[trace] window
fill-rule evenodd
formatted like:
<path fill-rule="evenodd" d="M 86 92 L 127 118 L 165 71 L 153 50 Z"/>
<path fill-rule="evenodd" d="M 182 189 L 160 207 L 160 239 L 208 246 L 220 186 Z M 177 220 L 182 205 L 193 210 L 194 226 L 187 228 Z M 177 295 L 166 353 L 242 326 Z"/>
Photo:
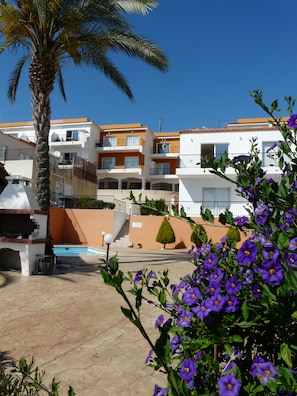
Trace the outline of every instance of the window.
<path fill-rule="evenodd" d="M 169 143 L 164 142 L 162 143 L 158 143 L 157 146 L 157 153 L 169 153 L 170 151 L 170 147 Z"/>
<path fill-rule="evenodd" d="M 264 167 L 272 166 L 276 166 L 278 165 L 277 158 L 277 147 L 273 148 L 272 148 L 275 143 L 276 142 L 263 142 L 262 145 L 262 162 Z"/>
<path fill-rule="evenodd" d="M 126 137 L 126 146 L 139 146 L 140 142 L 140 137 L 137 135 L 129 135 L 127 136 Z"/>
<path fill-rule="evenodd" d="M 72 165 L 74 161 L 76 154 L 77 153 L 64 153 L 62 160 L 62 164 L 65 165 Z"/>
<path fill-rule="evenodd" d="M 19 155 L 19 159 L 22 160 L 27 160 L 32 159 L 32 156 L 29 155 L 25 153 L 21 152 Z"/>
<path fill-rule="evenodd" d="M 125 168 L 138 168 L 139 164 L 139 158 L 136 156 L 128 156 L 126 157 L 125 158 Z"/>
<path fill-rule="evenodd" d="M 228 155 L 228 144 L 223 143 L 221 144 L 201 144 L 201 167 L 203 168 L 212 167 L 214 163 L 215 160 L 217 163 L 226 152 Z"/>
<path fill-rule="evenodd" d="M 2 145 L 0 145 L 0 162 L 5 162 L 5 156 L 6 150 L 6 146 Z"/>
<path fill-rule="evenodd" d="M 112 136 L 106 135 L 105 137 L 104 135 L 103 142 L 103 147 L 116 147 L 117 143 L 117 136 Z"/>
<path fill-rule="evenodd" d="M 220 213 L 225 211 L 225 209 L 229 209 L 230 205 L 230 189 L 228 188 L 203 188 L 203 209 L 209 209 L 212 211 L 213 215 L 219 215 Z"/>
<path fill-rule="evenodd" d="M 115 167 L 115 157 L 103 157 L 102 160 L 102 169 L 114 169 Z"/>
<path fill-rule="evenodd" d="M 66 141 L 78 141 L 79 139 L 79 135 L 77 130 L 67 130 L 66 133 Z"/>
<path fill-rule="evenodd" d="M 170 164 L 168 163 L 156 163 L 156 175 L 166 175 L 170 174 Z"/>

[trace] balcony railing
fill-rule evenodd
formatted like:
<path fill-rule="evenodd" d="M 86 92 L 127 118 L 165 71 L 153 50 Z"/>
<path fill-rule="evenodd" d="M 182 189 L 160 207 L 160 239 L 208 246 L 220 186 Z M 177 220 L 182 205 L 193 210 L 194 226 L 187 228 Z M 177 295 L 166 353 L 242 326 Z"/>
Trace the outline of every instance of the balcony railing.
<path fill-rule="evenodd" d="M 207 209 L 211 210 L 213 216 L 217 217 L 227 209 L 233 213 L 234 217 L 239 216 L 244 216 L 242 215 L 248 216 L 248 213 L 245 207 L 249 207 L 250 204 L 246 201 L 211 201 L 207 202 L 197 201 L 179 201 L 178 205 L 178 209 L 184 208 L 184 210 L 188 216 L 193 217 L 200 217 L 201 213 L 201 207 L 203 210 Z M 170 208 L 171 203 L 166 202 Z"/>
<path fill-rule="evenodd" d="M 121 149 L 123 150 L 127 148 L 137 148 L 145 145 L 145 141 L 144 139 L 139 137 L 140 138 L 135 138 L 135 140 L 117 139 L 110 139 L 112 140 L 104 139 L 99 141 L 99 140 L 95 141 L 95 147 L 113 150 L 117 150 Z"/>
<path fill-rule="evenodd" d="M 210 168 L 214 165 L 215 161 L 219 161 L 220 156 L 217 157 L 209 155 L 208 156 L 204 156 L 196 154 L 181 154 L 179 157 L 179 168 Z M 275 153 L 269 154 L 263 152 L 259 153 L 259 157 L 263 164 L 263 167 L 277 167 L 279 159 Z M 249 154 L 237 153 L 229 153 L 227 157 L 232 161 L 235 157 L 239 157 L 243 156 L 247 157 Z"/>
<path fill-rule="evenodd" d="M 156 176 L 175 175 L 176 173 L 174 168 L 173 170 L 171 169 L 154 168 L 153 168 L 151 168 L 150 171 L 150 175 L 152 176 Z"/>

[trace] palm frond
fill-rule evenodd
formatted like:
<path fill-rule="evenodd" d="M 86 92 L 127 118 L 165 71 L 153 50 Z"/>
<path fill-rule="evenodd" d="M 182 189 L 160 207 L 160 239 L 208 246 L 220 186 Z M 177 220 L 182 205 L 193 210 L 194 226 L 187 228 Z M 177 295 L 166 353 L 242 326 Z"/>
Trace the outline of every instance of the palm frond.
<path fill-rule="evenodd" d="M 84 47 L 82 50 L 82 56 L 83 62 L 86 66 L 95 68 L 100 71 L 108 78 L 122 91 L 126 94 L 131 101 L 134 101 L 134 97 L 128 83 L 126 79 L 123 75 L 115 66 L 111 61 L 103 52 L 97 51 L 93 51 L 93 48 Z"/>
<path fill-rule="evenodd" d="M 157 7 L 158 3 L 154 0 L 114 0 L 114 1 L 119 9 L 127 13 L 138 13 L 144 15 L 146 14 L 153 9 Z"/>
<path fill-rule="evenodd" d="M 62 96 L 66 103 L 66 95 L 64 87 L 64 81 L 62 73 L 61 68 L 59 65 L 57 68 L 57 79 L 60 92 Z"/>
<path fill-rule="evenodd" d="M 9 81 L 8 91 L 7 94 L 8 98 L 12 103 L 15 102 L 17 88 L 18 88 L 19 81 L 23 66 L 28 59 L 28 55 L 25 55 L 18 61 L 16 66 L 14 70 L 12 72 Z"/>

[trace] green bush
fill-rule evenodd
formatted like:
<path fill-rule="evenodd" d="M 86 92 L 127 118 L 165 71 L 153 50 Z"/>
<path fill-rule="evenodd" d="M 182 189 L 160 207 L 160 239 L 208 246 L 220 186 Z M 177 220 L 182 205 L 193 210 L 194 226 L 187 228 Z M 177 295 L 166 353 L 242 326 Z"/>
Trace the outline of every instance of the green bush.
<path fill-rule="evenodd" d="M 157 235 L 156 237 L 156 241 L 163 244 L 164 249 L 165 249 L 165 245 L 169 243 L 174 243 L 176 239 L 175 236 L 175 234 L 169 221 L 167 217 L 165 217 L 162 222 Z"/>
<path fill-rule="evenodd" d="M 59 396 L 59 386 L 54 377 L 49 386 L 45 385 L 43 376 L 44 375 L 35 364 L 34 358 L 33 357 L 29 363 L 25 358 L 21 358 L 18 362 L 4 362 L 0 367 L 0 396 L 15 396 L 28 395 L 40 396 L 44 395 L 53 396 Z M 75 392 L 71 386 L 69 386 L 67 396 L 75 396 Z"/>
<path fill-rule="evenodd" d="M 165 202 L 165 200 L 161 198 L 162 199 L 153 200 L 155 199 L 149 199 L 146 197 L 144 202 L 141 206 L 141 215 L 152 215 L 161 216 L 168 212 L 168 207 Z"/>
<path fill-rule="evenodd" d="M 113 209 L 115 208 L 115 204 L 111 202 L 105 202 L 102 200 L 98 200 L 91 197 L 81 197 L 80 200 L 80 208 L 85 209 Z"/>
<path fill-rule="evenodd" d="M 232 243 L 240 242 L 241 239 L 240 234 L 238 228 L 233 227 L 229 227 L 229 228 L 226 235 L 229 243 L 231 244 Z"/>

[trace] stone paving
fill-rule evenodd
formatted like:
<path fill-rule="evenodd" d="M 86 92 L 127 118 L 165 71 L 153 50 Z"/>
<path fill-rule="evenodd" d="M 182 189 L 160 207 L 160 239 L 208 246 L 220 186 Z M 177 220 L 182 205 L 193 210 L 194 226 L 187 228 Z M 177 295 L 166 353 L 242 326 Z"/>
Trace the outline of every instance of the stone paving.
<path fill-rule="evenodd" d="M 0 271 L 0 299 L 1 303 L 0 318 L 0 359 L 18 359 L 23 356 L 30 359 L 33 355 L 39 368 L 45 371 L 45 378 L 47 385 L 54 376 L 60 383 L 61 395 L 67 395 L 68 385 L 72 385 L 77 396 L 143 396 L 152 395 L 154 384 L 166 385 L 165 376 L 146 366 L 144 362 L 150 348 L 137 329 L 121 313 L 120 306 L 125 304 L 114 289 L 104 284 L 98 269 L 98 257 L 74 258 L 61 258 L 58 261 L 56 273 L 50 276 L 39 275 L 28 277 L 21 276 L 20 272 Z M 176 282 L 179 278 L 193 269 L 189 256 L 185 250 L 164 250 L 156 251 L 140 249 L 122 249 L 117 252 L 122 272 L 130 271 L 135 272 L 143 267 L 150 268 L 157 272 L 168 268 L 172 282 Z M 155 318 L 161 313 L 147 304 L 144 308 L 144 324 L 149 334 L 153 337 L 158 334 L 154 328 Z"/>

